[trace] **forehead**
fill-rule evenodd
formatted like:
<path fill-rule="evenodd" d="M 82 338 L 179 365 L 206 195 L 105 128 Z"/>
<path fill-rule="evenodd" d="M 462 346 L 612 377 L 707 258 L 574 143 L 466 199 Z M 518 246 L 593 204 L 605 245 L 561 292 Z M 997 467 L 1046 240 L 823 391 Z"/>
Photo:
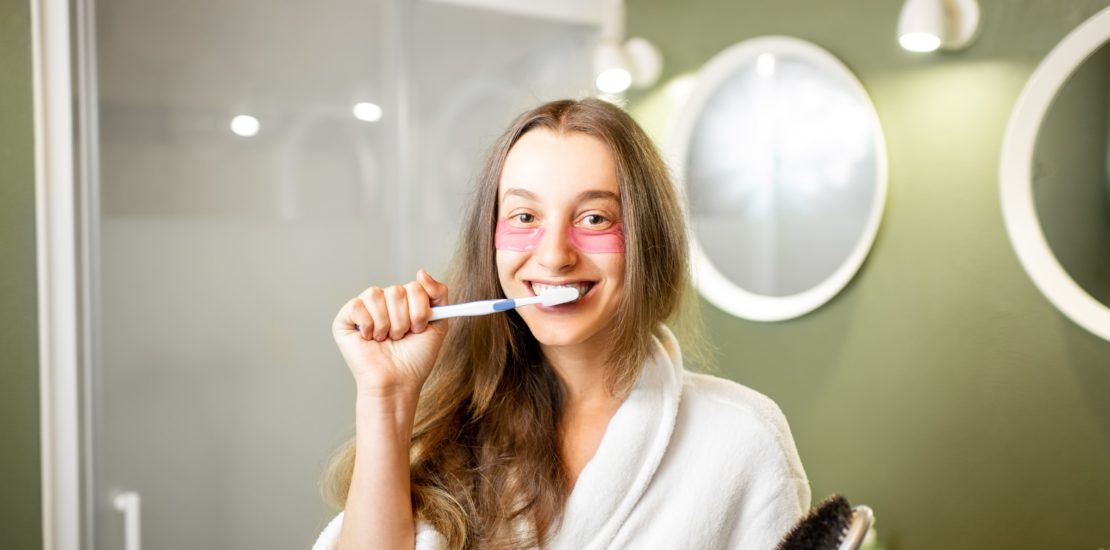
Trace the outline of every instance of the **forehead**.
<path fill-rule="evenodd" d="M 598 138 L 579 132 L 556 133 L 546 129 L 536 129 L 524 134 L 513 146 L 508 154 L 500 177 L 498 197 L 502 198 L 507 188 L 528 190 L 542 201 L 555 201 L 570 200 L 580 195 L 584 191 L 608 191 L 615 194 L 619 194 L 616 166 L 608 146 Z"/>

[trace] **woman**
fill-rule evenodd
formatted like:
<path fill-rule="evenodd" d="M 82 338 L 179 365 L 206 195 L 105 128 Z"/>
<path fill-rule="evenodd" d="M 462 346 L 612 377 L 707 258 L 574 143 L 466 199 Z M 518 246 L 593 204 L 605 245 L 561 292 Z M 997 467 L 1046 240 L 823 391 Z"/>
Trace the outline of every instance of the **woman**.
<path fill-rule="evenodd" d="M 676 316 L 689 289 L 686 232 L 681 204 L 657 151 L 640 127 L 621 109 L 600 99 L 551 101 L 521 115 L 496 142 L 471 199 L 449 289 L 454 302 L 534 295 L 552 286 L 571 285 L 582 294 L 574 303 L 549 308 L 529 306 L 503 314 L 428 322 L 430 308 L 448 303 L 448 288 L 423 271 L 408 285 L 369 289 L 347 303 L 336 317 L 332 332 L 357 385 L 356 435 L 337 455 L 326 476 L 325 489 L 340 513 L 323 531 L 315 548 L 650 548 L 771 548 L 810 504 L 810 490 L 785 419 L 771 400 L 734 382 L 684 370 L 678 344 L 663 322 Z"/>

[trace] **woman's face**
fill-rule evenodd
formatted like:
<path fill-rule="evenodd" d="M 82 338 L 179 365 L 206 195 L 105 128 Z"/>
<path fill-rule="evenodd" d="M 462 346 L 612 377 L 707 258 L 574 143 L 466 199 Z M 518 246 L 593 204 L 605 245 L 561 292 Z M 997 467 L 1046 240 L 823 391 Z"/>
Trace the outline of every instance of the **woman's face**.
<path fill-rule="evenodd" d="M 498 225 L 517 234 L 516 240 L 499 238 L 496 262 L 501 285 L 506 297 L 515 298 L 538 295 L 546 286 L 573 285 L 579 289 L 580 297 L 576 302 L 553 307 L 527 306 L 517 310 L 539 342 L 546 346 L 604 345 L 606 329 L 612 322 L 622 296 L 624 273 L 623 241 L 614 225 L 622 220 L 616 168 L 609 147 L 597 138 L 578 132 L 559 133 L 537 128 L 522 135 L 508 153 L 499 183 L 498 200 Z M 542 229 L 541 238 L 528 240 L 527 234 Z"/>

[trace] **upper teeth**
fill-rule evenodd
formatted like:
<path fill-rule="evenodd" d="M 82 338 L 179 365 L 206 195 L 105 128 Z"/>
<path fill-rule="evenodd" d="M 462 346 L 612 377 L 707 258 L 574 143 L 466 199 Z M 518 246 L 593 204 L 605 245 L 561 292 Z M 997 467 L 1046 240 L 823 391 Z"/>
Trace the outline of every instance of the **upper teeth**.
<path fill-rule="evenodd" d="M 531 284 L 536 295 L 540 295 L 549 290 L 560 288 L 574 288 L 578 290 L 579 296 L 583 296 L 589 289 L 592 285 L 592 283 L 580 283 L 561 285 L 548 285 L 535 282 Z"/>

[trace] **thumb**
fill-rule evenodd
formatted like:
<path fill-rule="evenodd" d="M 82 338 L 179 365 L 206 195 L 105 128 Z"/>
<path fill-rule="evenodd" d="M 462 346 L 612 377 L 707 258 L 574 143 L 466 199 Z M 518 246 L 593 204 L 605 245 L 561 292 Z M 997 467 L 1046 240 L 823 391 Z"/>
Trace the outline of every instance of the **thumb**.
<path fill-rule="evenodd" d="M 434 279 L 431 275 L 422 269 L 417 272 L 417 281 L 423 286 L 429 297 L 431 306 L 440 306 L 448 304 L 448 290 L 447 286 Z"/>

